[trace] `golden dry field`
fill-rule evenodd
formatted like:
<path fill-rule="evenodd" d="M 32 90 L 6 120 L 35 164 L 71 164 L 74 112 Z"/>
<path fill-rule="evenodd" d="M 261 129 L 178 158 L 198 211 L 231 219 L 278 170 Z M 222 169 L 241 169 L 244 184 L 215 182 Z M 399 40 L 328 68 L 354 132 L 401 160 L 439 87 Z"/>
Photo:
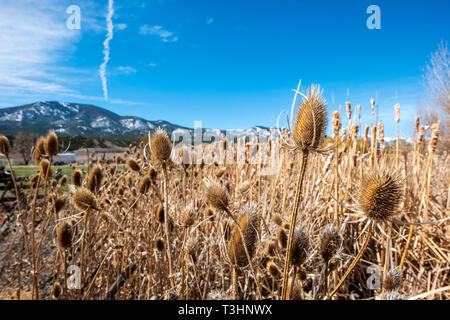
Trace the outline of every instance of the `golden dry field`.
<path fill-rule="evenodd" d="M 419 117 L 411 124 L 414 135 L 409 145 L 397 139 L 391 146 L 385 145 L 383 124 L 363 119 L 369 125 L 363 127 L 359 107 L 346 103 L 345 112 L 329 114 L 318 87 L 313 87 L 301 97 L 298 95 L 290 129 L 273 129 L 269 140 L 257 142 L 255 138 L 217 141 L 192 148 L 173 144 L 163 130 L 155 131 L 136 146 L 132 146 L 112 163 L 92 162 L 83 172 L 75 168 L 69 175 L 56 180 L 50 164 L 52 157 L 62 150 L 53 131 L 39 140 L 32 152 L 40 171 L 29 178 L 31 189 L 14 202 L 1 206 L 0 253 L 0 294 L 2 299 L 136 299 L 140 300 L 157 299 L 276 299 L 352 299 L 443 299 L 450 299 L 450 243 L 449 220 L 450 198 L 449 153 L 438 149 L 440 138 L 439 122 L 429 127 L 421 125 Z M 7 156 L 12 150 L 6 137 L 0 136 L 0 153 Z M 325 139 L 326 128 L 330 119 L 332 136 Z M 400 118 L 399 105 L 392 109 L 392 117 Z M 341 120 L 346 117 L 350 126 L 343 128 Z M 127 170 L 118 170 L 117 166 L 124 162 Z"/>

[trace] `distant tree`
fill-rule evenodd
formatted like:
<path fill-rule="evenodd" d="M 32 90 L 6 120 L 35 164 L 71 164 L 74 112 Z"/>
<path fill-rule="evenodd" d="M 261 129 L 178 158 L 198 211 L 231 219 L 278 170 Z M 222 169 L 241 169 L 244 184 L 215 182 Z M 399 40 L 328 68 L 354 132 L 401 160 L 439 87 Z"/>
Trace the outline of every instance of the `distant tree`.
<path fill-rule="evenodd" d="M 24 164 L 28 165 L 30 161 L 32 156 L 31 151 L 34 145 L 36 140 L 36 136 L 35 135 L 23 132 L 18 132 L 14 139 L 14 143 L 13 145 L 15 152 L 19 154 L 22 157 Z"/>
<path fill-rule="evenodd" d="M 447 43 L 443 41 L 438 45 L 437 50 L 431 54 L 430 60 L 426 66 L 424 74 L 425 85 L 430 95 L 432 105 L 428 108 L 424 106 L 419 108 L 419 112 L 423 119 L 426 125 L 430 125 L 438 120 L 441 120 L 440 130 L 441 132 L 440 145 L 446 149 L 450 147 L 450 74 L 450 57 Z"/>

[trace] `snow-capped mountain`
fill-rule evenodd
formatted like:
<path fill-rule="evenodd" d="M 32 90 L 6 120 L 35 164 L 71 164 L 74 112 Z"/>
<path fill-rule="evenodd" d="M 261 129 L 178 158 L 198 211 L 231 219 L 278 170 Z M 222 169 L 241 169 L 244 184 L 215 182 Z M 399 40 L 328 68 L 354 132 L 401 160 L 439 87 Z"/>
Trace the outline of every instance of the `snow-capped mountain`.
<path fill-rule="evenodd" d="M 120 116 L 103 108 L 92 105 L 51 101 L 43 101 L 16 107 L 4 108 L 0 108 L 0 134 L 15 134 L 20 131 L 41 134 L 47 133 L 49 129 L 54 129 L 57 134 L 63 136 L 81 136 L 118 139 L 142 135 L 152 132 L 159 127 L 163 128 L 170 136 L 173 132 L 178 136 L 182 136 L 189 133 L 193 137 L 194 129 L 179 126 L 163 120 L 154 121 L 150 121 L 134 116 Z M 234 136 L 250 136 L 254 135 L 267 136 L 271 133 L 268 128 L 256 126 L 245 130 L 232 130 Z M 203 129 L 203 134 L 208 133 L 212 136 L 227 132 L 214 129 Z"/>

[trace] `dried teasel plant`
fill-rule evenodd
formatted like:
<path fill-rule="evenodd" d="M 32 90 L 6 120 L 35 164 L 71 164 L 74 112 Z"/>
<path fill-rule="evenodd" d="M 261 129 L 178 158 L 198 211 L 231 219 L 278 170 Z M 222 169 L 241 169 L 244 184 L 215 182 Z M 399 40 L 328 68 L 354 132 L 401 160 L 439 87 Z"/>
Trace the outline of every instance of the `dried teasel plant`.
<path fill-rule="evenodd" d="M 322 91 L 319 86 L 312 85 L 306 95 L 296 90 L 296 94 L 294 98 L 293 107 L 295 103 L 297 93 L 302 95 L 303 99 L 299 106 L 293 123 L 290 143 L 283 139 L 286 145 L 288 150 L 299 151 L 301 154 L 300 171 L 296 188 L 293 212 L 291 218 L 286 254 L 283 277 L 282 292 L 282 300 L 286 300 L 287 294 L 288 278 L 290 267 L 290 263 L 292 252 L 292 245 L 298 212 L 302 187 L 308 160 L 309 153 L 314 152 L 322 153 L 328 150 L 320 149 L 325 135 L 327 126 L 327 109 L 326 102 L 322 97 Z"/>

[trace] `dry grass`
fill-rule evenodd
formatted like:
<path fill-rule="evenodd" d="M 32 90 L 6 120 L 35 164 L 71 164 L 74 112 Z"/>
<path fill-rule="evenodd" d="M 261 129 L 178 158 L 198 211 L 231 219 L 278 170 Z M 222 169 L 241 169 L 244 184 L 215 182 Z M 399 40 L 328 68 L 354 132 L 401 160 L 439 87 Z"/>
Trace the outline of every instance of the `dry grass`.
<path fill-rule="evenodd" d="M 378 137 L 361 135 L 349 126 L 345 137 L 340 134 L 340 115 L 333 114 L 334 142 L 342 142 L 327 152 L 310 152 L 298 201 L 298 219 L 291 220 L 292 213 L 297 210 L 295 201 L 302 154 L 282 148 L 277 156 L 278 166 L 273 175 L 261 175 L 273 162 L 253 164 L 247 151 L 241 164 L 197 164 L 174 164 L 168 157 L 170 145 L 163 134 L 151 145 L 132 147 L 125 154 L 128 171 L 115 170 L 116 164 L 92 163 L 89 174 L 73 173 L 71 192 L 64 192 L 62 185 L 48 174 L 50 160 L 56 149 L 53 133 L 38 142 L 35 157 L 41 166 L 41 175 L 36 183 L 45 193 L 45 200 L 32 197 L 38 192 L 30 192 L 12 209 L 1 209 L 0 244 L 0 294 L 1 298 L 80 299 L 281 299 L 287 242 L 292 240 L 286 296 L 292 299 L 325 299 L 336 288 L 332 299 L 450 299 L 450 237 L 448 221 L 423 225 L 404 225 L 392 222 L 431 222 L 449 217 L 450 202 L 449 155 L 434 152 L 439 133 L 435 125 L 429 149 L 421 135 L 412 146 L 384 147 L 382 131 Z M 359 221 L 359 194 L 368 194 L 379 205 L 385 200 L 377 198 L 377 187 L 366 191 L 364 183 L 376 169 L 390 167 L 398 172 L 398 211 L 382 212 L 387 219 L 377 220 L 359 261 L 341 285 L 337 285 L 365 243 L 367 219 Z M 234 142 L 219 142 L 204 146 L 204 153 L 209 159 L 225 147 L 238 150 Z M 66 273 L 73 265 L 81 267 L 81 289 L 69 289 L 72 275 Z M 368 266 L 375 266 L 379 269 L 381 288 L 368 288 Z M 274 152 L 274 141 L 269 141 L 252 155 L 257 158 Z M 178 157 L 188 158 L 187 149 L 172 151 L 172 160 Z M 315 137 L 306 136 L 317 149 Z M 3 140 L 1 150 L 8 148 Z"/>

